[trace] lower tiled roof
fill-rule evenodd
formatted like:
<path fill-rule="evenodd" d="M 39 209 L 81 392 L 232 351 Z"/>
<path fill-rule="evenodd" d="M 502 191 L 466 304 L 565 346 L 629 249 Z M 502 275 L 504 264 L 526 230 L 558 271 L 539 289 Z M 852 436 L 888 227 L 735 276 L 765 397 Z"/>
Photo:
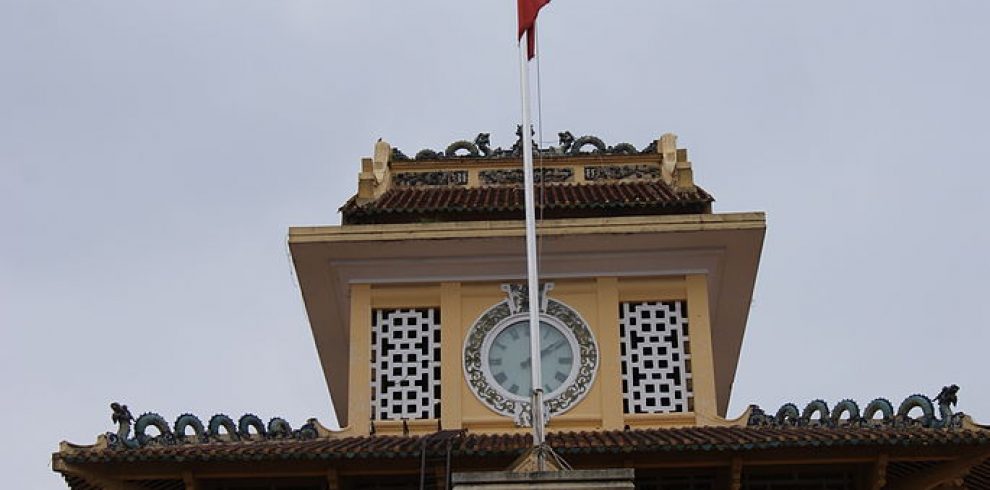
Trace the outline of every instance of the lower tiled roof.
<path fill-rule="evenodd" d="M 990 489 L 990 458 L 981 464 L 974 466 L 966 477 L 965 482 L 968 488 L 975 489 Z"/>
<path fill-rule="evenodd" d="M 585 432 L 556 432 L 548 435 L 549 444 L 562 455 L 589 453 L 635 453 L 741 451 L 796 448 L 890 447 L 919 446 L 933 448 L 965 445 L 990 447 L 990 431 L 953 429 L 851 427 L 845 428 L 810 427 L 771 428 L 767 427 L 689 427 L 691 428 Z M 212 461 L 315 460 L 362 458 L 399 458 L 418 457 L 425 446 L 428 454 L 444 454 L 449 440 L 452 455 L 464 456 L 518 455 L 531 446 L 529 434 L 466 434 L 460 437 L 446 438 L 430 436 L 379 436 L 327 438 L 308 440 L 217 442 L 201 444 L 151 445 L 135 449 L 110 449 L 80 448 L 63 451 L 55 456 L 66 462 L 78 464 L 147 461 L 197 462 Z"/>
<path fill-rule="evenodd" d="M 353 198 L 341 208 L 344 223 L 351 224 L 373 223 L 399 223 L 426 220 L 522 219 L 524 193 L 522 185 L 482 187 L 451 187 L 402 186 L 392 187 L 374 201 L 360 204 Z M 593 217 L 618 215 L 694 214 L 708 212 L 713 197 L 699 187 L 689 191 L 675 191 L 660 179 L 628 182 L 572 184 L 550 184 L 537 188 L 536 202 L 539 209 L 541 202 L 544 217 Z"/>

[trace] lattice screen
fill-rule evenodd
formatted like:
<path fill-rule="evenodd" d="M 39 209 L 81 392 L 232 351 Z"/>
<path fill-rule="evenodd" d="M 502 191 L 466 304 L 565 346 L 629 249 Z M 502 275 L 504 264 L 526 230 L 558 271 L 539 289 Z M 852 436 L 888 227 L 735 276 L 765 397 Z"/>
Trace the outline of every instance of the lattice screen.
<path fill-rule="evenodd" d="M 625 413 L 660 413 L 689 411 L 693 409 L 690 381 L 687 307 L 685 301 L 665 301 L 661 302 L 624 302 L 620 304 L 620 326 L 624 407 Z"/>
<path fill-rule="evenodd" d="M 372 406 L 374 417 L 379 420 L 420 419 L 438 418 L 440 413 L 440 311 L 435 308 L 419 309 L 379 309 L 373 311 L 372 340 Z"/>

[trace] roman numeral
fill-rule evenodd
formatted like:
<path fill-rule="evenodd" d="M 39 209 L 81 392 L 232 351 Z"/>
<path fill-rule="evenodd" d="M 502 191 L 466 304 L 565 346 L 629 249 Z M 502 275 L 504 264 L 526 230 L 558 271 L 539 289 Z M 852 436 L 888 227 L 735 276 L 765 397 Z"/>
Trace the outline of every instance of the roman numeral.
<path fill-rule="evenodd" d="M 557 371 L 554 378 L 561 382 L 565 381 L 567 379 L 567 375 L 564 373 Z"/>
<path fill-rule="evenodd" d="M 489 363 L 492 366 L 498 366 L 502 365 L 503 359 L 501 358 L 490 358 Z"/>
<path fill-rule="evenodd" d="M 507 379 L 508 378 L 506 374 L 504 372 L 500 372 L 500 373 L 495 374 L 495 380 L 500 384 L 504 383 Z"/>

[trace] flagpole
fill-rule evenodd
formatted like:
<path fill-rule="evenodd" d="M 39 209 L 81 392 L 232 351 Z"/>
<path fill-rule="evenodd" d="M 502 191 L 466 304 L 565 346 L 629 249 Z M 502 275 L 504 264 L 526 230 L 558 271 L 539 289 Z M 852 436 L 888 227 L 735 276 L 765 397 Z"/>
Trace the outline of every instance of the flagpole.
<path fill-rule="evenodd" d="M 542 378 L 540 348 L 540 324 L 539 320 L 540 306 L 536 244 L 535 209 L 533 160 L 530 105 L 530 92 L 528 68 L 528 36 L 524 35 L 520 37 L 520 78 L 522 97 L 522 148 L 524 180 L 527 274 L 529 305 L 529 312 L 532 397 L 531 395 L 531 416 L 533 431 L 533 443 L 536 448 L 542 447 L 545 441 L 544 426 Z M 539 469 L 543 471 L 543 460 L 542 453 L 538 452 Z"/>

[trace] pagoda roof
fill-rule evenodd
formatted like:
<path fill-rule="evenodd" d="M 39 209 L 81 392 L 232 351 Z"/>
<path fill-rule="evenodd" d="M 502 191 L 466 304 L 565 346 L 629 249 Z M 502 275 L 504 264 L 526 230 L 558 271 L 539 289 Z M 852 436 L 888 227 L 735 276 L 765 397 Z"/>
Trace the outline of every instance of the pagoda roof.
<path fill-rule="evenodd" d="M 554 431 L 547 434 L 547 443 L 562 457 L 581 466 L 596 467 L 623 462 L 636 465 L 658 462 L 719 467 L 745 460 L 747 464 L 825 464 L 836 461 L 870 465 L 883 460 L 889 480 L 907 481 L 941 472 L 947 466 L 973 488 L 990 488 L 990 426 L 976 424 L 967 414 L 951 411 L 958 388 L 953 384 L 937 396 L 939 416 L 932 401 L 923 395 L 910 395 L 894 411 L 892 403 L 882 398 L 873 400 L 861 414 L 854 401 L 842 400 L 830 411 L 823 400 L 814 400 L 800 413 L 794 404 L 785 404 L 772 416 L 754 405 L 738 418 L 707 426 L 630 428 L 622 430 Z M 266 425 L 254 414 L 245 414 L 237 422 L 223 414 L 215 415 L 205 424 L 192 414 L 182 414 L 171 426 L 162 416 L 149 412 L 135 419 L 125 405 L 114 403 L 112 420 L 118 424 L 118 432 L 102 435 L 94 446 L 81 446 L 63 442 L 53 457 L 53 466 L 74 490 L 100 489 L 102 484 L 90 478 L 127 468 L 127 478 L 149 482 L 156 488 L 180 488 L 181 479 L 166 476 L 213 465 L 219 472 L 250 473 L 246 468 L 276 468 L 284 475 L 302 474 L 315 468 L 362 468 L 366 472 L 387 467 L 406 471 L 420 468 L 424 461 L 455 458 L 462 471 L 496 468 L 532 449 L 532 438 L 528 432 L 494 433 L 447 430 L 425 433 L 355 435 L 327 430 L 313 418 L 294 431 L 284 419 L 274 418 Z M 147 427 L 158 428 L 158 435 L 146 434 Z"/>
<path fill-rule="evenodd" d="M 935 429 L 919 427 L 898 427 L 856 426 L 838 428 L 824 427 L 757 427 L 707 426 L 702 427 L 633 429 L 612 431 L 549 432 L 546 441 L 562 456 L 584 454 L 677 453 L 729 452 L 808 448 L 891 448 L 922 447 L 930 449 L 970 446 L 990 448 L 990 429 Z M 134 449 L 89 447 L 65 448 L 54 456 L 68 464 L 83 464 L 125 462 L 190 462 L 288 460 L 334 460 L 364 458 L 419 458 L 425 449 L 429 457 L 446 454 L 448 442 L 453 456 L 517 456 L 532 447 L 531 436 L 525 433 L 491 434 L 457 432 L 454 437 L 446 431 L 423 435 L 387 435 L 306 439 L 266 439 L 166 445 L 153 444 Z"/>
<path fill-rule="evenodd" d="M 517 140 L 510 149 L 491 148 L 488 133 L 481 133 L 472 141 L 463 140 L 452 143 L 442 152 L 424 148 L 411 158 L 385 141 L 377 141 L 373 158 L 363 158 L 357 193 L 340 208 L 344 224 L 381 224 L 466 221 L 522 220 L 524 209 L 524 178 L 521 132 L 517 127 Z M 535 184 L 537 206 L 545 219 L 591 217 L 710 214 L 713 197 L 694 183 L 692 166 L 685 149 L 678 149 L 676 136 L 668 133 L 639 150 L 628 142 L 609 146 L 596 136 L 574 137 L 569 131 L 559 133 L 559 146 L 533 149 L 534 163 L 533 180 Z"/>
<path fill-rule="evenodd" d="M 355 196 L 340 209 L 345 224 L 402 223 L 429 221 L 452 221 L 458 219 L 522 219 L 524 208 L 524 188 L 520 185 L 502 185 L 484 187 L 396 186 L 389 189 L 375 200 L 359 203 Z M 676 191 L 659 179 L 636 181 L 574 184 L 551 183 L 537 188 L 537 213 L 548 219 L 635 215 L 703 214 L 709 210 L 714 198 L 699 186 L 687 191 Z"/>

